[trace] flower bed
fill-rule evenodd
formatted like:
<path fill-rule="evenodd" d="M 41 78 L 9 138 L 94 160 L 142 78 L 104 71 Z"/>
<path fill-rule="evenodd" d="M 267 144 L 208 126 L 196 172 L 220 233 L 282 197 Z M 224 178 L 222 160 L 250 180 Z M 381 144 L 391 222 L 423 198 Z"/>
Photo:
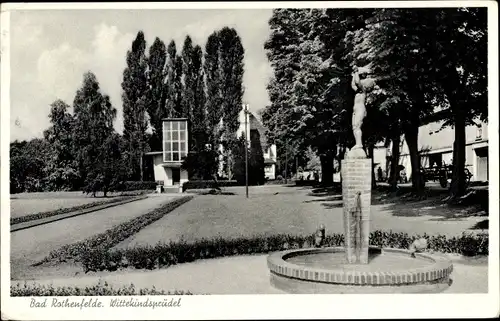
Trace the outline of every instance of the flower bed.
<path fill-rule="evenodd" d="M 11 296 L 15 297 L 32 296 L 121 296 L 144 295 L 192 295 L 192 293 L 188 291 L 170 291 L 158 290 L 154 287 L 150 289 L 146 288 L 137 290 L 133 284 L 115 289 L 106 282 L 100 282 L 93 286 L 83 288 L 75 287 L 57 287 L 34 284 L 29 285 L 25 282 L 22 286 L 19 282 L 15 285 L 11 285 Z"/>
<path fill-rule="evenodd" d="M 106 270 L 114 271 L 120 268 L 133 267 L 137 269 L 154 269 L 197 260 L 223 257 L 237 255 L 261 254 L 270 252 L 311 247 L 314 243 L 314 236 L 272 235 L 274 236 L 256 236 L 252 238 L 239 238 L 231 239 L 217 238 L 208 240 L 204 239 L 191 243 L 182 241 L 165 244 L 161 244 L 109 251 L 99 248 L 95 251 L 85 250 L 81 257 L 85 272 Z M 418 235 L 410 236 L 405 233 L 399 233 L 379 231 L 375 231 L 370 234 L 370 245 L 382 247 L 399 248 L 408 248 L 413 241 L 422 237 L 428 239 L 428 250 L 446 253 L 456 253 L 469 256 L 488 254 L 488 235 L 463 235 L 459 237 L 446 238 L 445 236 L 438 236 Z M 326 237 L 326 246 L 342 246 L 344 242 L 343 234 L 333 234 Z"/>
<path fill-rule="evenodd" d="M 104 232 L 82 241 L 66 245 L 52 252 L 43 260 L 36 265 L 51 261 L 58 261 L 63 262 L 71 259 L 78 262 L 83 253 L 85 256 L 96 255 L 96 259 L 98 259 L 111 248 L 122 241 L 133 235 L 143 228 L 158 220 L 176 208 L 192 199 L 194 196 L 186 196 L 174 200 L 150 212 L 118 225 Z"/>
<path fill-rule="evenodd" d="M 62 208 L 52 211 L 41 212 L 33 214 L 17 217 L 13 217 L 9 220 L 11 225 L 25 222 L 49 217 L 57 215 L 69 213 L 71 212 L 83 210 L 102 205 L 110 204 L 130 199 L 136 196 L 134 195 L 130 196 L 117 197 L 110 199 L 90 203 L 66 208 Z"/>

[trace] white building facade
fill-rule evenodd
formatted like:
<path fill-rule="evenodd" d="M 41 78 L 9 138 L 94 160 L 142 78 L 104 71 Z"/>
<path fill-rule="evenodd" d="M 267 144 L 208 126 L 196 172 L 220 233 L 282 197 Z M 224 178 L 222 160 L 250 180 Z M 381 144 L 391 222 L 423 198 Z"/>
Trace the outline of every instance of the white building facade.
<path fill-rule="evenodd" d="M 438 121 L 424 125 L 419 128 L 418 143 L 418 147 L 420 155 L 420 161 L 423 168 L 433 167 L 435 164 L 452 165 L 453 157 L 454 129 L 450 126 L 443 128 L 444 121 Z M 465 147 L 466 167 L 472 175 L 471 181 L 489 181 L 488 158 L 488 123 L 477 121 L 477 125 L 466 126 L 466 145 Z M 379 145 L 374 149 L 374 156 L 375 170 L 380 166 L 384 172 L 384 176 L 388 174 L 389 166 L 389 162 L 392 146 L 386 148 Z M 412 170 L 408 146 L 403 136 L 400 148 L 400 154 L 399 165 L 405 166 L 406 176 L 410 178 Z"/>

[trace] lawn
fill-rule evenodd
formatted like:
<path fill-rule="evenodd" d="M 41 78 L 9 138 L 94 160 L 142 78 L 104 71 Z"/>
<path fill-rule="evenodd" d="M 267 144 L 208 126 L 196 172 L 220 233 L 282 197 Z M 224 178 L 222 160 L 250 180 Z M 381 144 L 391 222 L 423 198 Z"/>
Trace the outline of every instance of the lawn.
<path fill-rule="evenodd" d="M 120 197 L 119 193 L 110 194 L 110 196 L 106 198 L 100 197 L 95 198 L 90 195 L 83 194 L 82 192 L 42 192 L 38 193 L 29 193 L 11 194 L 10 200 L 11 218 L 18 217 L 43 212 L 53 211 L 59 209 L 69 208 L 103 201 L 115 197 Z"/>
<path fill-rule="evenodd" d="M 325 224 L 327 233 L 343 233 L 343 221 L 342 198 L 339 192 L 331 191 L 323 192 L 306 187 L 290 187 L 270 185 L 250 188 L 250 197 L 246 199 L 244 187 L 224 188 L 236 195 L 201 195 L 176 209 L 163 218 L 142 230 L 134 236 L 117 245 L 118 248 L 131 247 L 138 245 L 153 245 L 159 242 L 177 241 L 181 239 L 191 241 L 202 238 L 210 238 L 221 236 L 228 238 L 261 234 L 275 234 L 282 233 L 306 235 L 314 233 L 319 224 Z M 371 230 L 382 230 L 400 232 L 405 232 L 411 235 L 420 234 L 458 236 L 464 232 L 473 232 L 472 228 L 486 217 L 464 216 L 450 218 L 450 213 L 460 209 L 444 209 L 434 208 L 430 214 L 427 209 L 429 200 L 420 202 L 398 202 L 392 199 L 385 203 L 379 200 L 371 207 Z M 411 208 L 414 215 L 403 215 L 403 209 Z"/>

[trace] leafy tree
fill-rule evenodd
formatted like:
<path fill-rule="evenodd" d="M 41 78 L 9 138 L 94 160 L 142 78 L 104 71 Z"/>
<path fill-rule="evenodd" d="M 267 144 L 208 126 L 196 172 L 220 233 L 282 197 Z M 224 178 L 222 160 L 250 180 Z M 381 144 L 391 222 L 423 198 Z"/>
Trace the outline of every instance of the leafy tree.
<path fill-rule="evenodd" d="M 83 190 L 95 194 L 99 189 L 106 193 L 111 187 L 111 183 L 108 172 L 109 167 L 121 168 L 112 144 L 116 138 L 113 127 L 113 122 L 116 117 L 116 110 L 111 104 L 109 97 L 101 93 L 96 76 L 91 71 L 84 74 L 83 85 L 77 92 L 73 103 L 75 120 L 73 133 L 74 151 L 78 165 L 80 176 L 83 182 Z M 128 141 L 124 145 L 128 147 Z M 115 163 L 110 163 L 110 159 Z"/>
<path fill-rule="evenodd" d="M 196 81 L 196 76 L 198 71 L 194 69 L 192 58 L 193 60 L 193 52 L 194 50 L 192 40 L 188 34 L 185 39 L 181 54 L 182 62 L 183 85 L 181 97 L 182 99 L 182 117 L 186 117 L 191 120 L 195 97 Z"/>
<path fill-rule="evenodd" d="M 487 8 L 474 7 L 468 8 L 453 8 L 435 9 L 428 27 L 433 29 L 432 35 L 434 39 L 425 47 L 433 58 L 429 63 L 437 82 L 441 85 L 451 112 L 447 122 L 454 127 L 455 133 L 452 183 L 450 187 L 450 195 L 452 200 L 465 194 L 466 189 L 464 168 L 465 164 L 465 146 L 466 142 L 465 127 L 473 123 L 476 117 L 486 122 L 488 115 L 487 66 Z"/>
<path fill-rule="evenodd" d="M 233 178 L 237 181 L 239 185 L 245 185 L 246 180 L 245 171 L 245 157 L 246 139 L 243 133 L 238 140 L 233 144 L 232 154 L 233 158 L 233 169 L 232 167 Z"/>
<path fill-rule="evenodd" d="M 148 85 L 147 98 L 147 110 L 153 133 L 152 137 L 150 141 L 150 146 L 152 150 L 162 150 L 162 119 L 167 117 L 166 100 L 167 99 L 166 94 L 165 80 L 166 76 L 166 62 L 167 56 L 165 44 L 157 37 L 149 49 L 149 55 L 147 61 L 148 65 L 147 78 Z"/>
<path fill-rule="evenodd" d="M 188 170 L 194 179 L 211 180 L 217 181 L 217 175 L 216 175 L 218 168 L 218 155 L 217 151 L 210 149 L 206 149 L 200 151 L 189 153 L 187 157 L 183 160 L 182 168 Z"/>
<path fill-rule="evenodd" d="M 46 140 L 36 138 L 29 141 L 15 141 L 10 144 L 10 193 L 29 192 L 37 192 L 44 191 L 45 169 L 51 156 L 51 152 L 50 147 Z"/>
<path fill-rule="evenodd" d="M 71 114 L 67 112 L 69 107 L 63 100 L 57 100 L 51 104 L 51 110 L 49 115 L 50 121 L 52 125 L 43 133 L 46 141 L 49 145 L 51 150 L 49 159 L 44 170 L 45 174 L 45 180 L 44 184 L 46 189 L 51 190 L 74 190 L 77 186 L 79 179 L 77 166 L 73 151 L 73 126 L 74 120 Z"/>
<path fill-rule="evenodd" d="M 127 53 L 127 67 L 124 71 L 122 85 L 123 93 L 122 97 L 123 103 L 124 125 L 123 136 L 127 144 L 127 149 L 124 154 L 127 160 L 128 165 L 129 175 L 132 180 L 139 180 L 141 171 L 140 164 L 140 159 L 143 153 L 146 149 L 145 134 L 147 128 L 146 109 L 147 78 L 146 77 L 147 64 L 145 55 L 146 43 L 143 32 L 139 31 L 135 39 L 132 44 L 132 48 Z"/>

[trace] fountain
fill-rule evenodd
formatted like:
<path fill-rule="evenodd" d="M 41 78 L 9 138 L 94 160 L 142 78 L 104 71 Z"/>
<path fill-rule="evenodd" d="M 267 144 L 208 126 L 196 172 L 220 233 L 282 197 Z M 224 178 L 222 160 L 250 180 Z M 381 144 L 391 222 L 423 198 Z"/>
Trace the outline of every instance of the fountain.
<path fill-rule="evenodd" d="M 365 102 L 367 91 L 374 87 L 374 80 L 366 77 L 369 73 L 368 68 L 360 68 L 353 74 L 352 87 L 356 93 L 352 121 L 356 144 L 346 155 L 342 163 L 342 191 L 343 197 L 344 247 L 318 247 L 320 234 L 324 236 L 324 225 L 320 226 L 316 235 L 316 248 L 289 250 L 270 254 L 267 261 L 271 276 L 271 282 L 273 286 L 286 292 L 307 294 L 318 293 L 430 293 L 443 292 L 450 284 L 450 275 L 453 269 L 452 262 L 443 256 L 421 252 L 421 243 L 412 244 L 412 250 L 369 247 L 369 231 L 371 196 L 372 163 L 363 150 L 361 126 L 366 115 Z"/>

